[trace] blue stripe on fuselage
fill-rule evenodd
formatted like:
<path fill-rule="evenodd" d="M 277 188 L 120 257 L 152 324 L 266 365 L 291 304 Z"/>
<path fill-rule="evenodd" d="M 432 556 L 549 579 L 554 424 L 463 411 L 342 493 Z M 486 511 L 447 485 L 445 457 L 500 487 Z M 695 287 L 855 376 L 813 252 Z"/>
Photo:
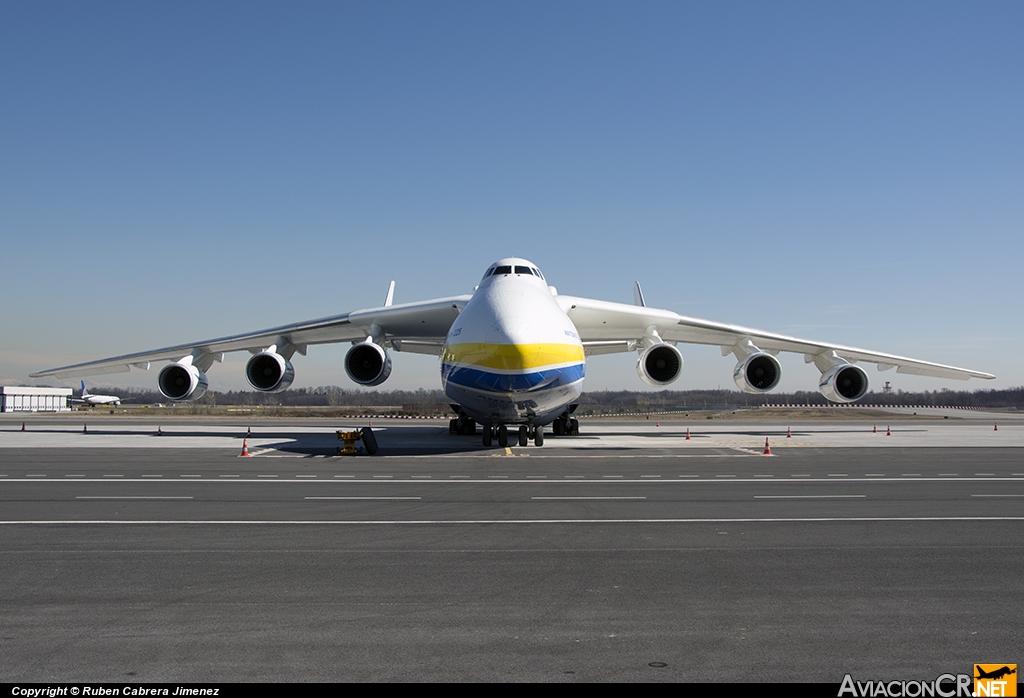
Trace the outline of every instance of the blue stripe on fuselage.
<path fill-rule="evenodd" d="M 444 363 L 442 367 L 442 376 L 444 380 L 465 388 L 497 393 L 511 393 L 544 390 L 576 383 L 584 378 L 585 367 L 583 363 L 568 366 L 552 368 L 529 372 L 511 374 L 494 372 L 483 369 Z"/>

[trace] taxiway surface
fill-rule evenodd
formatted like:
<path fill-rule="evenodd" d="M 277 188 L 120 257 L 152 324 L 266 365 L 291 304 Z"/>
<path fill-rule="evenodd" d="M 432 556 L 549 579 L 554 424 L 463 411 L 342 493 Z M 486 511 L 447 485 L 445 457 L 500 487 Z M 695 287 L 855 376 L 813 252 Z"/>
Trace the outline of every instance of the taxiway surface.
<path fill-rule="evenodd" d="M 238 458 L 245 424 L 204 420 L 163 425 L 111 419 L 82 430 L 71 417 L 0 423 L 0 601 L 4 631 L 0 681 L 464 680 L 631 681 L 841 680 L 846 672 L 859 679 L 932 679 L 943 672 L 968 672 L 974 662 L 1015 662 L 1022 652 L 1020 599 L 1024 594 L 1019 555 L 1024 536 L 1024 426 L 941 421 L 900 423 L 888 437 L 865 424 L 819 422 L 787 429 L 764 423 L 585 423 L 585 436 L 522 448 L 484 450 L 472 437 L 450 437 L 440 423 L 375 423 L 382 451 L 377 457 L 337 458 L 333 422 L 254 423 L 250 458 Z M 767 434 L 775 456 L 761 455 Z"/>

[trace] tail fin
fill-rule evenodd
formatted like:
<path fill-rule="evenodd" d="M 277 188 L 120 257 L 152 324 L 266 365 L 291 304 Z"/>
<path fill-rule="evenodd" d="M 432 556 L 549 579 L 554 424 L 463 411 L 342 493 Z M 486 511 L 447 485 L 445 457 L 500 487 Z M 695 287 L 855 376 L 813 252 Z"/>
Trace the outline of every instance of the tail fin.
<path fill-rule="evenodd" d="M 82 396 L 83 398 L 88 396 L 88 394 L 83 380 L 82 379 L 81 384 Z"/>

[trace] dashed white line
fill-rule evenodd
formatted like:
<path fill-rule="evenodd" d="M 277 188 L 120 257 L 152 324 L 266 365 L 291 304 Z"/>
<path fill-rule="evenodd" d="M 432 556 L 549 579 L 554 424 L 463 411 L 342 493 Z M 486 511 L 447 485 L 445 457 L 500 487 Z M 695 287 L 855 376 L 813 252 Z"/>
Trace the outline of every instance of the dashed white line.
<path fill-rule="evenodd" d="M 725 518 L 605 519 L 601 518 L 583 519 L 476 519 L 456 520 L 450 519 L 416 520 L 297 520 L 290 519 L 274 520 L 61 520 L 0 520 L 0 526 L 50 526 L 54 525 L 135 526 L 235 526 L 243 525 L 256 526 L 362 526 L 513 525 L 569 525 L 654 524 L 697 524 L 750 523 L 754 524 L 775 523 L 874 523 L 897 522 L 1023 522 L 1024 516 L 920 516 L 916 517 L 812 517 Z"/>
<path fill-rule="evenodd" d="M 85 500 L 192 500 L 193 496 L 77 496 L 76 499 Z"/>
<path fill-rule="evenodd" d="M 825 499 L 848 498 L 865 498 L 867 495 L 859 494 L 857 495 L 755 495 L 754 499 Z"/>
<path fill-rule="evenodd" d="M 304 500 L 351 500 L 355 501 L 370 500 L 421 500 L 423 497 L 415 496 L 378 496 L 380 497 L 368 496 L 306 496 Z"/>
<path fill-rule="evenodd" d="M 646 496 L 560 496 L 533 496 L 531 500 L 647 500 Z"/>

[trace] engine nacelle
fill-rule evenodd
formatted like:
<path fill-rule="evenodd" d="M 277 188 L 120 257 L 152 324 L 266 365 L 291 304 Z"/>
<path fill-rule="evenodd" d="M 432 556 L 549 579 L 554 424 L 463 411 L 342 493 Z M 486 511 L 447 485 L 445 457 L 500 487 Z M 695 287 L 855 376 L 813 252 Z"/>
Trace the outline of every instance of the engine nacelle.
<path fill-rule="evenodd" d="M 830 401 L 840 403 L 849 403 L 860 399 L 867 393 L 869 385 L 867 373 L 860 367 L 850 364 L 840 364 L 822 373 L 819 383 L 819 390 Z"/>
<path fill-rule="evenodd" d="M 351 380 L 361 385 L 374 386 L 381 384 L 389 377 L 392 370 L 392 363 L 389 354 L 380 346 L 370 341 L 354 345 L 346 354 L 345 361 L 345 370 Z"/>
<path fill-rule="evenodd" d="M 294 379 L 294 370 L 291 363 L 275 352 L 263 351 L 251 357 L 246 364 L 245 373 L 249 384 L 258 391 L 275 393 L 287 389 L 292 383 Z"/>
<path fill-rule="evenodd" d="M 158 376 L 158 387 L 161 393 L 170 400 L 179 401 L 192 401 L 200 399 L 206 392 L 208 387 L 208 381 L 205 373 L 192 365 L 179 362 L 167 365 L 160 372 Z"/>
<path fill-rule="evenodd" d="M 780 362 L 772 355 L 761 352 L 750 354 L 739 362 L 734 369 L 734 380 L 739 389 L 747 393 L 758 394 L 769 392 L 777 386 L 782 374 Z"/>
<path fill-rule="evenodd" d="M 640 354 L 637 361 L 637 372 L 640 378 L 649 385 L 656 387 L 666 385 L 676 380 L 681 372 L 683 364 L 683 357 L 677 348 L 669 344 L 659 343 L 649 347 Z"/>

